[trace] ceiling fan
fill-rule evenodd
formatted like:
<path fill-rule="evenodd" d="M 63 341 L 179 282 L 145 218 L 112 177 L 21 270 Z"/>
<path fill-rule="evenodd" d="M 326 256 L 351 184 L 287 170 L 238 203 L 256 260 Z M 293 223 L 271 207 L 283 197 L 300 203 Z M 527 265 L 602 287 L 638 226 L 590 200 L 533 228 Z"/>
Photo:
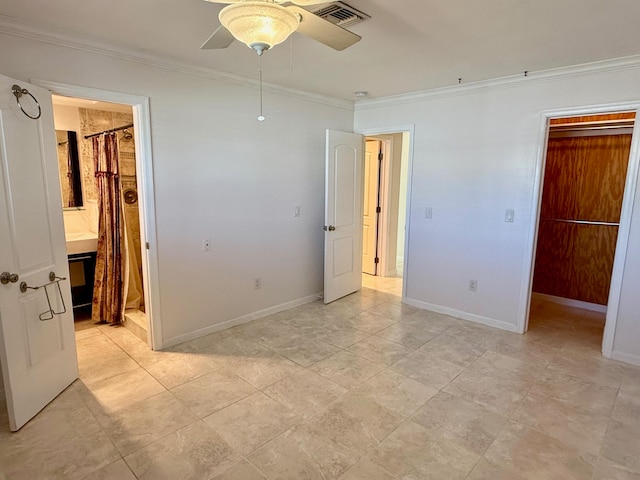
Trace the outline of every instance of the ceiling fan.
<path fill-rule="evenodd" d="M 282 42 L 291 34 L 296 31 L 336 50 L 344 50 L 359 41 L 361 37 L 320 17 L 301 7 L 318 4 L 327 3 L 327 0 L 205 0 L 214 3 L 229 4 L 219 12 L 219 19 L 221 24 L 201 47 L 201 49 L 219 49 L 226 48 L 236 39 L 244 43 L 261 55 L 265 51 Z"/>

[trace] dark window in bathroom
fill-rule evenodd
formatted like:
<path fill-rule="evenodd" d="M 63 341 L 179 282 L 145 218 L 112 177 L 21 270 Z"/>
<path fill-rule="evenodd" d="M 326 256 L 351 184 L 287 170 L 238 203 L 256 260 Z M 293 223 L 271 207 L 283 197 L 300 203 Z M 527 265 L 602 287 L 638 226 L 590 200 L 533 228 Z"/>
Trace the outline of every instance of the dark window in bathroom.
<path fill-rule="evenodd" d="M 72 193 L 71 197 L 73 198 L 74 205 L 69 205 L 78 207 L 83 205 L 81 174 L 78 150 L 77 135 L 75 131 L 68 131 L 69 153 L 69 167 L 71 179 L 70 183 L 72 186 Z"/>
<path fill-rule="evenodd" d="M 58 140 L 58 158 L 63 200 L 63 208 L 78 207 L 83 207 L 83 201 L 81 171 L 77 137 L 77 133 L 73 131 L 56 131 L 56 136 Z"/>

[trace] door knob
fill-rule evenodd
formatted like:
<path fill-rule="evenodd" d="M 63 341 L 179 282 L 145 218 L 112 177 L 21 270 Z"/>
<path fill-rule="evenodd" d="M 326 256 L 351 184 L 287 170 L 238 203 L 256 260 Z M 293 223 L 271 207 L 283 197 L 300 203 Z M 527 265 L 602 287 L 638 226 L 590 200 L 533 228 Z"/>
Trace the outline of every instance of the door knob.
<path fill-rule="evenodd" d="M 326 231 L 335 231 L 336 229 L 336 227 L 332 225 L 327 226 L 323 226 L 323 230 Z"/>
<path fill-rule="evenodd" d="M 0 282 L 4 285 L 8 284 L 9 282 L 13 283 L 17 282 L 19 278 L 18 274 L 12 273 L 14 274 L 5 271 L 0 274 Z"/>

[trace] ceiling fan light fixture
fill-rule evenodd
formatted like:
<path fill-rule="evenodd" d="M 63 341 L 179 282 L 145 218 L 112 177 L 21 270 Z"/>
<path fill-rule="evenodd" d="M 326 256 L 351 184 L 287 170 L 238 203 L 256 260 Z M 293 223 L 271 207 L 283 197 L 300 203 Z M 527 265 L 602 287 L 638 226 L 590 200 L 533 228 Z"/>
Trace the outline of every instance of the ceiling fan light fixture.
<path fill-rule="evenodd" d="M 219 19 L 222 25 L 237 39 L 256 51 L 260 55 L 266 50 L 284 41 L 298 28 L 300 20 L 299 16 L 283 7 L 270 1 L 244 1 L 229 5 L 222 9 L 219 14 Z"/>

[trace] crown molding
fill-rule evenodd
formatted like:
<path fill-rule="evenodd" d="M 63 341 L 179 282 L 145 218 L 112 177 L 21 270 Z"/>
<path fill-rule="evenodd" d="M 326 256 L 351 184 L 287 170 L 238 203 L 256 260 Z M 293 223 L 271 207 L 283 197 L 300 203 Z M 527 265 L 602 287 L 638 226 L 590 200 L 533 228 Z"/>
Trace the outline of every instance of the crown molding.
<path fill-rule="evenodd" d="M 434 98 L 439 98 L 469 94 L 484 90 L 491 90 L 515 87 L 525 84 L 538 83 L 592 73 L 631 69 L 640 67 L 640 55 L 626 57 L 557 68 L 502 77 L 465 84 L 450 86 L 367 100 L 359 100 L 355 102 L 355 111 L 360 111 L 419 102 Z"/>
<path fill-rule="evenodd" d="M 258 89 L 259 81 L 245 76 L 224 72 L 211 68 L 197 66 L 182 61 L 174 57 L 157 54 L 146 50 L 129 48 L 83 39 L 0 14 L 0 33 L 12 36 L 91 53 L 121 60 L 155 67 L 244 87 Z M 263 90 L 271 93 L 291 97 L 352 111 L 354 106 L 354 101 L 313 93 L 269 83 L 263 83 Z"/>

